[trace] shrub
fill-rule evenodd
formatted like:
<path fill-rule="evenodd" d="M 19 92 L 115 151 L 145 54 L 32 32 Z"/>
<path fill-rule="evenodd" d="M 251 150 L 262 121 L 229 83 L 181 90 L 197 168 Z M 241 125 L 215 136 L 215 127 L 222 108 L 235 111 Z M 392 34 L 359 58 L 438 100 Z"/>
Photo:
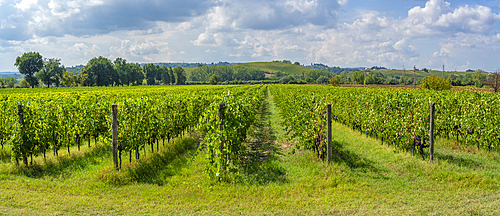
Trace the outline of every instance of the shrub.
<path fill-rule="evenodd" d="M 209 83 L 212 85 L 216 85 L 221 79 L 222 78 L 218 75 L 214 75 L 216 74 L 212 75 L 209 79 Z"/>
<path fill-rule="evenodd" d="M 429 77 L 422 79 L 422 84 L 420 85 L 424 88 L 432 90 L 448 90 L 452 88 L 451 81 L 450 79 L 445 79 L 442 77 L 437 77 L 434 75 L 429 76 Z"/>
<path fill-rule="evenodd" d="M 307 84 L 314 84 L 315 83 L 314 79 L 313 79 L 310 77 L 306 77 L 305 81 L 306 81 Z"/>
<path fill-rule="evenodd" d="M 330 79 L 330 84 L 333 86 L 339 86 L 340 84 L 339 79 L 338 79 L 334 77 L 333 77 L 331 78 Z"/>

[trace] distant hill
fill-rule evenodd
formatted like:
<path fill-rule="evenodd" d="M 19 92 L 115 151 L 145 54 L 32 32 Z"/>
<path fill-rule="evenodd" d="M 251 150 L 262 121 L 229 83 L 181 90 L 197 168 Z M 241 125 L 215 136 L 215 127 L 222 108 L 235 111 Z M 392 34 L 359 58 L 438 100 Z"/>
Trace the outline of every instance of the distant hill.
<path fill-rule="evenodd" d="M 75 65 L 77 66 L 70 67 L 66 67 L 66 69 L 68 72 L 75 73 L 80 73 L 81 69 L 85 66 L 83 65 Z"/>
<path fill-rule="evenodd" d="M 259 69 L 269 73 L 273 74 L 276 72 L 283 72 L 287 74 L 300 74 L 307 71 L 314 70 L 314 69 L 298 65 L 286 63 L 276 62 L 253 62 L 249 63 L 241 63 L 237 64 L 237 65 L 246 67 Z"/>
<path fill-rule="evenodd" d="M 259 62 L 237 63 L 222 62 L 214 63 L 154 63 L 152 64 L 168 67 L 183 67 L 188 75 L 189 76 L 192 69 L 204 66 L 211 66 L 215 65 L 222 66 L 230 66 L 237 65 L 250 68 L 260 69 L 266 72 L 266 77 L 270 77 L 277 72 L 282 72 L 291 75 L 300 75 L 304 72 L 316 70 L 328 71 L 332 73 L 339 74 L 343 72 L 346 73 L 356 69 L 370 73 L 380 72 L 387 78 L 400 78 L 403 74 L 403 70 L 387 69 L 384 67 L 377 67 L 375 66 L 370 68 L 364 67 L 353 67 L 343 68 L 335 66 L 329 66 L 319 63 L 312 63 L 314 64 L 304 66 L 276 61 L 271 62 Z M 420 79 L 433 75 L 442 76 L 442 71 L 436 70 L 429 70 L 427 71 L 419 70 L 415 72 L 415 78 Z M 17 72 L 0 72 L 0 78 L 4 78 L 17 77 L 22 76 Z M 85 65 L 78 65 L 71 67 L 65 67 L 70 72 L 79 73 L 84 66 Z M 452 74 L 458 76 L 474 72 L 444 72 L 448 76 Z M 405 76 L 413 78 L 413 70 L 405 70 Z M 142 66 L 150 63 L 141 63 L 140 65 Z"/>
<path fill-rule="evenodd" d="M 203 66 L 211 66 L 215 65 L 220 66 L 228 66 L 238 64 L 236 63 L 223 62 L 213 63 L 213 62 L 209 64 L 207 63 L 153 63 L 154 65 L 158 65 L 162 66 L 176 68 L 174 67 L 191 68 L 195 68 Z M 142 66 L 151 63 L 141 63 L 140 65 Z"/>
<path fill-rule="evenodd" d="M 383 74 L 386 77 L 400 77 L 403 75 L 403 71 L 406 78 L 407 77 L 413 78 L 414 76 L 414 71 L 412 70 L 404 70 L 406 71 L 393 69 L 392 70 L 386 69 L 381 69 L 379 70 L 373 70 L 369 71 L 371 73 L 375 72 L 379 72 Z M 428 72 L 421 70 L 417 70 L 419 71 L 415 71 L 415 77 L 417 80 L 420 79 L 433 75 L 437 76 L 441 76 L 443 75 L 443 71 L 433 70 L 429 70 Z M 444 75 L 447 76 L 453 75 L 453 74 L 457 76 L 468 74 L 472 74 L 475 72 L 444 72 Z"/>
<path fill-rule="evenodd" d="M 18 72 L 0 72 L 0 78 L 7 78 L 18 77 L 23 76 Z"/>

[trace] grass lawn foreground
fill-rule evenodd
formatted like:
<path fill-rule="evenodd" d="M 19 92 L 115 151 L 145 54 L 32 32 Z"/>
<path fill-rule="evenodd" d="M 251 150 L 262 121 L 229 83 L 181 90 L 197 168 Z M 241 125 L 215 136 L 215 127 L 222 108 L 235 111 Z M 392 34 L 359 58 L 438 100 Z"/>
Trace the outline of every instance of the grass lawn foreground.
<path fill-rule="evenodd" d="M 280 124 L 281 119 L 270 95 L 263 106 L 259 121 L 251 130 L 247 144 L 249 155 L 243 159 L 244 164 L 238 176 L 234 175 L 230 182 L 215 182 L 204 175 L 204 152 L 197 153 L 197 145 L 201 138 L 197 131 L 164 144 L 160 143 L 160 152 L 151 153 L 150 147 L 141 153 L 141 159 L 130 163 L 128 153 L 123 155 L 123 169 L 118 172 L 113 169 L 110 146 L 102 143 L 92 143 L 92 147 L 82 146 L 81 152 L 72 147 L 71 154 L 61 150 L 57 158 L 47 152 L 47 158 L 37 157 L 32 168 L 17 167 L 11 162 L 8 150 L 0 150 L 0 215 L 94 214 L 103 215 L 158 214 L 211 215 L 215 214 L 234 215 L 379 215 L 500 215 L 500 154 L 456 145 L 453 141 L 441 139 L 436 140 L 436 161 L 432 164 L 418 156 L 413 157 L 410 152 L 400 150 L 334 122 L 333 127 L 334 147 L 333 162 L 328 166 L 317 158 L 311 151 L 297 150 L 292 154 L 294 140 L 288 140 Z"/>

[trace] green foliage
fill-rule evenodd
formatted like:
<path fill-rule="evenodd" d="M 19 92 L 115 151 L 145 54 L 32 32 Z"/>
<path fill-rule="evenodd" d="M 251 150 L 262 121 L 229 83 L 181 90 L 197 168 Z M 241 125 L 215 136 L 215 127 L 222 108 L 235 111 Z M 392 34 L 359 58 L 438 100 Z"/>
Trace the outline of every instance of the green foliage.
<path fill-rule="evenodd" d="M 174 89 L 163 89 L 142 87 L 131 92 L 132 88 L 108 89 L 83 88 L 79 89 L 64 91 L 56 89 L 46 89 L 42 92 L 19 94 L 14 94 L 7 92 L 0 94 L 0 109 L 0 113 L 3 117 L 0 121 L 0 145 L 9 140 L 13 147 L 12 159 L 18 161 L 22 158 L 24 163 L 28 165 L 26 158 L 31 155 L 35 157 L 42 154 L 49 150 L 53 150 L 56 155 L 61 148 L 67 148 L 69 153 L 70 147 L 80 145 L 83 139 L 101 139 L 106 142 L 110 141 L 111 136 L 110 125 L 111 104 L 119 104 L 118 120 L 120 127 L 120 132 L 118 136 L 118 148 L 121 153 L 145 148 L 146 144 L 151 145 L 161 139 L 168 140 L 181 135 L 187 130 L 196 126 L 201 115 L 208 105 L 214 100 L 214 96 L 222 91 L 207 87 L 203 89 L 188 86 Z M 23 122 L 18 122 L 17 105 L 23 105 Z M 66 72 L 64 74 L 74 76 L 74 73 Z M 65 85 L 71 86 L 64 80 Z"/>
<path fill-rule="evenodd" d="M 78 76 L 75 74 L 67 71 L 65 72 L 64 72 L 61 81 L 62 79 L 62 84 L 67 87 L 72 87 L 78 80 Z M 81 74 L 84 76 L 86 75 Z"/>
<path fill-rule="evenodd" d="M 363 72 L 362 72 L 358 70 L 354 70 L 351 75 L 351 77 L 355 84 L 364 84 L 364 76 Z"/>
<path fill-rule="evenodd" d="M 500 74 L 498 71 L 489 75 L 488 80 L 484 83 L 489 86 L 493 89 L 495 93 L 499 91 L 500 87 Z"/>
<path fill-rule="evenodd" d="M 315 82 L 315 80 L 310 77 L 306 77 L 305 82 L 308 84 L 314 84 Z"/>
<path fill-rule="evenodd" d="M 119 75 L 113 66 L 112 62 L 108 59 L 104 57 L 100 56 L 92 59 L 88 62 L 86 66 L 82 68 L 81 73 L 87 74 L 87 80 L 84 82 L 89 86 L 107 86 L 112 85 L 120 83 Z"/>
<path fill-rule="evenodd" d="M 367 75 L 366 76 L 365 84 L 384 84 L 385 80 L 386 80 L 383 74 L 379 72 L 372 72 Z M 395 80 L 394 81 L 397 85 L 397 80 Z M 393 84 L 392 82 L 391 84 Z"/>
<path fill-rule="evenodd" d="M 227 177 L 225 172 L 237 172 L 240 165 L 240 156 L 245 154 L 246 149 L 243 143 L 247 137 L 247 130 L 256 120 L 256 116 L 259 111 L 264 98 L 264 94 L 267 89 L 263 86 L 253 86 L 242 89 L 238 89 L 241 91 L 235 93 L 227 92 L 217 96 L 216 100 L 210 104 L 200 119 L 200 130 L 206 133 L 203 143 L 199 148 L 199 152 L 206 148 L 207 155 L 206 156 L 207 165 L 205 170 L 209 177 L 220 181 Z M 219 104 L 223 104 L 223 111 L 222 130 L 219 130 Z"/>
<path fill-rule="evenodd" d="M 6 77 L 5 82 L 8 88 L 13 88 L 15 86 L 16 82 L 15 78 L 11 77 L 13 78 L 7 78 Z"/>
<path fill-rule="evenodd" d="M 292 76 L 290 75 L 286 77 L 283 77 L 278 81 L 282 84 L 288 84 L 290 82 L 295 80 L 296 79 Z"/>
<path fill-rule="evenodd" d="M 167 67 L 162 67 L 160 68 L 161 70 L 161 79 L 162 83 L 166 85 L 170 85 L 171 81 L 171 79 L 175 79 L 175 77 L 170 77 L 170 69 Z"/>
<path fill-rule="evenodd" d="M 482 88 L 484 85 L 483 81 L 481 80 L 475 80 L 474 83 L 475 83 L 475 87 L 478 88 Z"/>
<path fill-rule="evenodd" d="M 14 65 L 17 66 L 20 73 L 25 75 L 25 79 L 30 86 L 33 87 L 38 84 L 38 79 L 34 76 L 36 72 L 40 71 L 43 67 L 44 62 L 42 56 L 37 52 L 28 52 L 30 53 L 25 53 L 21 56 L 16 58 L 16 61 Z"/>
<path fill-rule="evenodd" d="M 186 81 L 186 77 L 185 70 L 181 67 L 177 67 L 173 69 L 173 72 L 175 76 L 175 84 L 178 85 L 184 85 Z"/>
<path fill-rule="evenodd" d="M 256 69 L 276 74 L 278 72 L 282 72 L 287 74 L 288 75 L 294 75 L 301 74 L 305 71 L 309 71 L 314 69 L 301 66 L 300 65 L 290 64 L 279 62 L 252 62 L 250 63 L 242 63 L 238 64 L 238 66 L 245 67 L 251 69 Z"/>
<path fill-rule="evenodd" d="M 365 134 L 370 134 L 405 150 L 410 150 L 412 141 L 418 136 L 427 144 L 429 139 L 429 102 L 436 102 L 435 136 L 456 137 L 456 143 L 464 143 L 486 149 L 496 149 L 499 145 L 497 119 L 499 119 L 498 112 L 491 112 L 491 110 L 498 110 L 496 102 L 500 100 L 499 95 L 483 92 L 449 91 L 438 92 L 417 90 L 354 88 L 327 88 L 320 86 L 306 86 L 296 87 L 277 85 L 270 88 L 281 111 L 288 131 L 294 131 L 293 138 L 299 138 L 305 148 L 313 148 L 313 138 L 320 130 L 324 117 L 322 117 L 326 104 L 332 104 L 332 112 L 337 121 Z"/>
<path fill-rule="evenodd" d="M 308 70 L 310 71 L 305 71 L 303 72 L 303 76 L 307 77 L 311 77 L 314 80 L 318 80 L 318 78 L 322 76 L 327 78 L 328 79 L 334 76 L 334 74 L 330 72 L 322 70 Z"/>
<path fill-rule="evenodd" d="M 321 84 L 328 84 L 330 80 L 329 81 L 328 77 L 324 76 L 320 76 L 316 81 L 316 83 Z"/>
<path fill-rule="evenodd" d="M 173 67 L 169 67 L 169 71 L 168 72 L 170 80 L 170 84 L 175 84 L 176 78 L 172 68 Z"/>
<path fill-rule="evenodd" d="M 330 84 L 333 86 L 339 86 L 340 85 L 339 80 L 338 78 L 333 77 L 331 78 L 330 79 Z"/>
<path fill-rule="evenodd" d="M 129 85 L 130 81 L 132 78 L 131 69 L 130 65 L 126 62 L 126 59 L 118 58 L 117 57 L 113 63 L 113 67 L 118 74 L 119 80 L 118 78 L 118 83 L 115 84 L 117 85 Z"/>
<path fill-rule="evenodd" d="M 63 76 L 64 70 L 65 72 L 65 66 L 60 63 L 60 59 L 50 58 L 52 59 L 46 59 L 44 65 L 44 67 L 40 71 L 35 74 L 36 78 L 40 80 L 48 87 L 53 83 L 54 83 L 58 88 L 60 84 L 60 80 Z"/>
<path fill-rule="evenodd" d="M 214 75 L 211 76 L 209 80 L 209 83 L 212 85 L 216 85 L 220 80 L 221 79 L 220 76 L 214 74 Z"/>
<path fill-rule="evenodd" d="M 27 79 L 22 79 L 19 84 L 20 87 L 24 88 L 29 87 L 29 83 L 25 80 Z"/>
<path fill-rule="evenodd" d="M 286 76 L 286 73 L 279 71 L 278 71 L 274 73 L 274 76 L 277 77 L 282 77 Z"/>
<path fill-rule="evenodd" d="M 265 72 L 259 69 L 250 68 L 239 66 L 203 66 L 198 68 L 191 70 L 190 77 L 189 77 L 191 81 L 199 81 L 208 82 L 211 76 L 216 75 L 220 77 L 219 82 L 231 81 L 236 80 L 263 80 L 265 77 Z"/>
<path fill-rule="evenodd" d="M 154 85 L 156 82 L 157 73 L 159 72 L 157 67 L 154 64 L 150 63 L 151 64 L 147 64 L 142 67 L 145 78 L 147 82 L 147 85 Z"/>
<path fill-rule="evenodd" d="M 130 75 L 130 80 L 128 81 L 134 85 L 142 85 L 144 78 L 144 74 L 142 73 L 142 69 L 139 63 L 128 63 L 129 65 L 131 74 Z"/>
<path fill-rule="evenodd" d="M 432 90 L 448 90 L 452 88 L 450 79 L 445 79 L 442 77 L 437 77 L 434 75 L 430 75 L 432 76 L 423 79 L 422 82 L 421 87 Z"/>

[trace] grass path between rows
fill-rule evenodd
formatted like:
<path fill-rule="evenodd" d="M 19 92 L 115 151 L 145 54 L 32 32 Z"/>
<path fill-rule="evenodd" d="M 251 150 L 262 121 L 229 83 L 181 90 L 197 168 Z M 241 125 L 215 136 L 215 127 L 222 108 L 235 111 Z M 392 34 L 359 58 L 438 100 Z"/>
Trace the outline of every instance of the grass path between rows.
<path fill-rule="evenodd" d="M 10 215 L 95 214 L 104 215 L 129 214 L 240 215 L 414 215 L 500 215 L 500 157 L 498 153 L 457 149 L 451 141 L 438 139 L 436 143 L 436 162 L 430 163 L 387 145 L 381 145 L 380 141 L 363 135 L 337 123 L 333 123 L 334 150 L 333 161 L 329 166 L 322 162 L 310 151 L 298 150 L 291 154 L 295 142 L 288 140 L 271 95 L 264 102 L 259 120 L 248 137 L 247 147 L 250 152 L 239 175 L 230 182 L 214 183 L 204 175 L 204 153 L 196 153 L 197 136 L 180 138 L 168 143 L 156 154 L 149 153 L 138 162 L 127 163 L 128 157 L 124 157 L 124 169 L 118 173 L 112 169 L 111 153 L 108 146 L 82 148 L 81 152 L 72 152 L 72 156 L 48 157 L 46 164 L 40 161 L 36 171 L 21 171 L 6 161 L 0 162 L 0 214 Z"/>

